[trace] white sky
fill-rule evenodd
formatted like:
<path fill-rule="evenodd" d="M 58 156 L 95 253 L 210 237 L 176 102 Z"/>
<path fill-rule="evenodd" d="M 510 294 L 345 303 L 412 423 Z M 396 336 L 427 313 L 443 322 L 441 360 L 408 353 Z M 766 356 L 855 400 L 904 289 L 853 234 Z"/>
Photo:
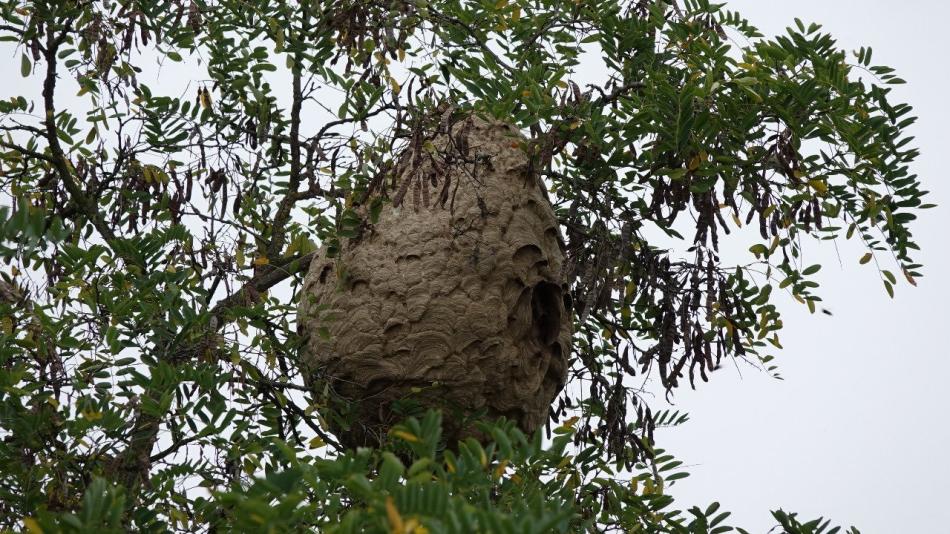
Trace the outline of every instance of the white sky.
<path fill-rule="evenodd" d="M 785 350 L 776 353 L 784 382 L 744 368 L 741 376 L 729 366 L 696 392 L 682 390 L 676 395 L 677 408 L 691 412 L 689 423 L 657 436 L 659 443 L 686 463 L 692 475 L 670 490 L 682 506 L 718 500 L 733 513 L 732 523 L 755 532 L 765 532 L 773 522 L 767 510 L 781 507 L 810 520 L 822 514 L 840 524 L 854 524 L 865 534 L 904 532 L 948 532 L 950 521 L 950 416 L 950 391 L 945 385 L 950 372 L 946 336 L 950 336 L 950 278 L 948 242 L 950 193 L 942 168 L 947 149 L 942 131 L 950 122 L 946 95 L 949 81 L 945 56 L 950 40 L 946 24 L 950 10 L 947 3 L 924 0 L 898 2 L 877 0 L 799 0 L 795 2 L 731 0 L 727 8 L 741 12 L 768 37 L 781 32 L 799 16 L 805 23 L 820 22 L 848 51 L 864 45 L 874 47 L 873 62 L 894 67 L 909 84 L 895 87 L 892 98 L 912 104 L 921 120 L 912 128 L 922 155 L 914 167 L 938 208 L 924 212 L 912 227 L 922 251 L 916 257 L 925 267 L 917 289 L 902 282 L 892 302 L 871 265 L 859 266 L 859 249 L 840 244 L 841 265 L 832 247 L 808 247 L 814 255 L 806 264 L 822 262 L 821 293 L 834 316 L 810 315 L 800 306 L 784 306 L 785 326 L 781 336 Z"/>
<path fill-rule="evenodd" d="M 853 524 L 866 534 L 898 532 L 946 532 L 950 521 L 950 428 L 945 410 L 950 408 L 950 391 L 942 386 L 950 372 L 942 335 L 950 335 L 950 316 L 945 307 L 950 295 L 950 254 L 944 232 L 950 229 L 950 191 L 939 170 L 945 153 L 940 129 L 950 123 L 945 95 L 950 81 L 942 55 L 950 43 L 945 25 L 950 9 L 944 2 L 920 0 L 899 3 L 880 0 L 799 0 L 795 2 L 731 0 L 727 8 L 741 12 L 767 36 L 783 32 L 796 16 L 807 22 L 819 22 L 848 50 L 867 44 L 874 48 L 874 63 L 892 66 L 909 84 L 894 88 L 893 99 L 912 103 L 920 120 L 913 130 L 923 154 L 914 168 L 932 194 L 927 201 L 942 205 L 922 214 L 914 226 L 925 276 L 914 289 L 902 281 L 892 302 L 871 265 L 857 265 L 863 251 L 851 243 L 812 245 L 806 248 L 805 264 L 823 263 L 821 295 L 834 316 L 812 315 L 790 300 L 783 308 L 785 327 L 780 337 L 786 350 L 776 352 L 784 382 L 746 368 L 726 367 L 695 393 L 684 388 L 676 394 L 676 408 L 690 412 L 691 420 L 682 427 L 658 434 L 659 444 L 685 462 L 693 476 L 677 483 L 671 491 L 683 508 L 718 500 L 734 514 L 730 522 L 754 532 L 765 532 L 774 523 L 768 511 L 780 507 L 809 519 L 823 515 L 840 524 Z M 38 85 L 18 77 L 19 56 L 4 46 L 0 59 L 13 83 L 0 85 L 0 98 L 14 94 L 39 95 Z M 185 66 L 168 67 L 163 82 L 180 75 L 184 92 L 188 77 Z M 661 409 L 663 402 L 658 398 L 653 408 Z"/>

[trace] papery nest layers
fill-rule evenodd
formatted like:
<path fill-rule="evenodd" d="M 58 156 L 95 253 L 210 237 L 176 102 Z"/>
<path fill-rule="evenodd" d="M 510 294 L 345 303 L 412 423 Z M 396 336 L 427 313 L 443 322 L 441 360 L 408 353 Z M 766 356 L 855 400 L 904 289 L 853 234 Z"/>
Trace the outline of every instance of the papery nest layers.
<path fill-rule="evenodd" d="M 446 439 L 450 444 L 467 436 L 478 436 L 472 423 L 477 418 L 508 417 L 530 434 L 546 421 L 551 404 L 565 384 L 571 340 L 571 301 L 562 277 L 563 243 L 550 202 L 530 167 L 525 140 L 515 128 L 500 122 L 470 116 L 446 125 L 426 142 L 416 137 L 391 173 L 392 186 L 375 223 L 364 226 L 359 236 L 344 242 L 335 258 L 328 257 L 325 246 L 312 262 L 301 293 L 297 327 L 305 340 L 300 357 L 311 387 L 331 409 L 328 424 L 343 444 L 351 447 L 381 443 L 390 427 L 414 407 L 443 407 Z M 384 193 L 380 187 L 371 196 L 378 198 Z"/>

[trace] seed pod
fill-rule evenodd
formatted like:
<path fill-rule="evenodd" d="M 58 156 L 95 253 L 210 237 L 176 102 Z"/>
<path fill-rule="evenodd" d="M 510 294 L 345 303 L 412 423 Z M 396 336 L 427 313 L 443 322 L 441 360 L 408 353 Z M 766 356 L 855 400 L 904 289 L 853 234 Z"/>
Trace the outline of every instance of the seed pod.
<path fill-rule="evenodd" d="M 194 34 L 198 35 L 202 28 L 202 16 L 199 8 L 197 4 L 194 0 L 191 0 L 188 11 L 188 24 Z"/>

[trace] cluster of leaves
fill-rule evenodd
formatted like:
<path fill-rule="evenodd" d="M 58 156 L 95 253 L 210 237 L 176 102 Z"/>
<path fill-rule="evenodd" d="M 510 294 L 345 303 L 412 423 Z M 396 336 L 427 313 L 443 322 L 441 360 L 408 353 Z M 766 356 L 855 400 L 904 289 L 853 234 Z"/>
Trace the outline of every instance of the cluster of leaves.
<path fill-rule="evenodd" d="M 815 311 L 818 266 L 803 262 L 804 239 L 859 238 L 870 250 L 858 262 L 876 264 L 889 294 L 901 275 L 911 283 L 920 275 L 909 226 L 925 195 L 908 166 L 918 153 L 909 146 L 910 106 L 889 102 L 889 85 L 902 82 L 890 69 L 871 65 L 871 50 L 859 50 L 853 63 L 819 27 L 798 23 L 784 36 L 766 40 L 743 18 L 707 1 L 525 0 L 361 0 L 278 2 L 251 0 L 7 0 L 0 2 L 0 43 L 19 54 L 23 93 L 0 102 L 0 352 L 0 524 L 11 528 L 34 516 L 40 529 L 110 526 L 117 508 L 123 527 L 145 528 L 163 521 L 193 528 L 219 521 L 208 511 L 222 499 L 245 520 L 294 520 L 298 507 L 307 525 L 347 524 L 409 529 L 408 495 L 380 477 L 401 480 L 419 460 L 443 487 L 445 509 L 488 530 L 552 509 L 555 528 L 612 525 L 675 529 L 660 509 L 612 482 L 601 488 L 586 477 L 564 487 L 552 483 L 566 466 L 585 474 L 592 462 L 617 461 L 613 473 L 649 464 L 654 486 L 667 479 L 651 437 L 663 420 L 644 404 L 630 377 L 656 375 L 668 395 L 684 381 L 706 380 L 723 358 L 739 357 L 771 369 L 768 347 L 780 347 L 777 293 L 784 292 Z M 362 227 L 360 200 L 391 176 L 399 154 L 414 151 L 443 115 L 481 112 L 510 121 L 527 134 L 532 173 L 549 192 L 566 237 L 567 273 L 576 306 L 572 379 L 558 403 L 554 416 L 580 418 L 547 451 L 521 437 L 504 456 L 500 439 L 465 483 L 446 474 L 448 453 L 412 449 L 390 458 L 379 451 L 325 452 L 332 459 L 299 461 L 305 451 L 337 448 L 297 367 L 294 304 L 302 275 L 319 243 L 332 252 Z M 538 485 L 514 482 L 514 473 L 486 476 L 488 461 L 537 470 Z M 678 521 L 689 532 L 705 531 L 706 511 Z M 419 513 L 420 525 L 432 531 L 453 526 Z M 599 81 L 584 74 L 582 58 L 604 73 Z M 730 231 L 741 244 L 743 259 L 725 246 Z M 370 482 L 366 493 L 351 484 L 360 475 Z M 777 518 L 786 530 L 798 528 L 794 517 Z M 565 440 L 580 453 L 566 456 Z"/>
<path fill-rule="evenodd" d="M 783 323 L 772 290 L 782 290 L 814 312 L 821 301 L 814 276 L 821 266 L 804 263 L 803 238 L 830 240 L 858 235 L 871 250 L 859 263 L 888 254 L 910 284 L 920 274 L 910 255 L 916 249 L 907 226 L 925 195 L 907 166 L 918 154 L 902 130 L 914 122 L 908 105 L 888 103 L 888 84 L 903 83 L 887 68 L 870 66 L 870 50 L 860 50 L 855 66 L 818 25 L 797 24 L 785 36 L 767 41 L 737 15 L 705 2 L 688 2 L 678 16 L 666 16 L 653 5 L 632 17 L 620 10 L 600 10 L 584 41 L 598 44 L 611 77 L 605 89 L 590 87 L 585 93 L 570 80 L 559 90 L 560 73 L 552 66 L 548 92 L 563 101 L 545 121 L 547 145 L 560 148 L 547 170 L 567 234 L 576 298 L 591 354 L 578 359 L 580 377 L 597 368 L 591 381 L 590 410 L 602 416 L 595 426 L 602 435 L 621 436 L 626 418 L 613 414 L 611 399 L 628 385 L 635 360 L 643 374 L 655 368 L 669 394 L 688 372 L 690 386 L 716 368 L 724 355 L 748 359 L 774 370 L 768 348 L 782 348 L 778 335 Z M 751 244 L 752 262 L 742 264 L 736 251 L 719 252 L 723 235 L 735 232 Z M 891 296 L 898 277 L 882 266 L 881 281 Z M 736 33 L 753 44 L 735 50 L 732 46 Z M 619 405 L 636 406 L 636 395 L 624 395 Z M 853 77 L 859 68 L 880 77 Z M 757 222 L 758 236 L 742 227 Z M 591 15 L 580 7 L 573 20 Z"/>
<path fill-rule="evenodd" d="M 575 455 L 567 454 L 575 420 L 561 426 L 548 447 L 543 447 L 540 435 L 528 438 L 513 424 L 503 420 L 479 426 L 491 439 L 485 446 L 470 437 L 452 450 L 442 449 L 439 413 L 429 410 L 421 420 L 412 418 L 391 430 L 394 439 L 382 450 L 363 448 L 341 454 L 334 459 L 306 458 L 285 443 L 276 440 L 266 472 L 249 484 L 197 499 L 192 514 L 175 509 L 167 511 L 172 524 L 184 529 L 208 524 L 212 530 L 282 532 L 316 529 L 332 533 L 447 534 L 486 532 L 501 534 L 537 534 L 578 532 L 709 533 L 747 532 L 724 523 L 730 514 L 720 510 L 718 504 L 683 512 L 672 508 L 673 499 L 665 494 L 663 484 L 648 471 L 621 480 L 593 446 Z M 119 532 L 125 497 L 123 491 L 98 478 L 87 488 L 79 513 L 43 513 L 26 523 L 32 530 L 46 532 Z M 802 525 L 792 516 L 779 511 L 775 514 L 787 534 L 821 533 L 828 523 L 820 520 Z M 143 531 L 162 531 L 164 526 L 150 509 L 134 514 Z M 678 462 L 664 455 L 658 468 L 673 475 L 666 480 L 676 480 Z"/>

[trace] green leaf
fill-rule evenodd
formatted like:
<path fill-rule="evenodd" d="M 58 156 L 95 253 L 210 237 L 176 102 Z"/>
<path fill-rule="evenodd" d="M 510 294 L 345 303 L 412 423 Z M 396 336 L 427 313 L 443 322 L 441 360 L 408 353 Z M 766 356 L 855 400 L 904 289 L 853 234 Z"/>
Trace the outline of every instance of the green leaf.
<path fill-rule="evenodd" d="M 21 74 L 23 77 L 27 77 L 31 74 L 32 66 L 30 60 L 26 54 L 27 53 L 23 53 L 21 57 Z"/>
<path fill-rule="evenodd" d="M 894 298 L 894 292 L 893 285 L 890 281 L 884 280 L 886 281 L 883 281 L 885 288 L 888 294 L 891 298 Z"/>
<path fill-rule="evenodd" d="M 892 284 L 896 284 L 897 280 L 894 274 L 888 270 L 882 270 L 882 273 L 887 280 Z"/>

